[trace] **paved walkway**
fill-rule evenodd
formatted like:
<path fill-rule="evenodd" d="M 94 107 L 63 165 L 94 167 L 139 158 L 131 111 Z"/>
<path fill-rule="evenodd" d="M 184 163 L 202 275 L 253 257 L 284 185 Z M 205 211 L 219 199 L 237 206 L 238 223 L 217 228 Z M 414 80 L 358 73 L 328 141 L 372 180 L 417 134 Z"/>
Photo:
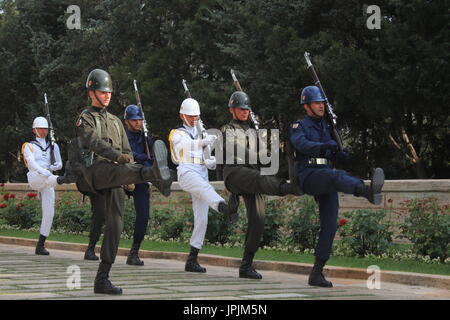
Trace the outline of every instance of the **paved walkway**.
<path fill-rule="evenodd" d="M 142 267 L 129 266 L 125 264 L 126 257 L 118 256 L 111 272 L 111 279 L 115 285 L 122 287 L 124 292 L 122 296 L 99 295 L 93 293 L 93 283 L 99 262 L 83 261 L 83 253 L 50 249 L 51 256 L 35 256 L 33 247 L 0 244 L 0 299 L 62 299 L 121 299 L 192 299 L 209 300 L 222 299 L 226 300 L 277 299 L 356 299 L 360 300 L 409 299 L 450 299 L 450 292 L 447 290 L 416 286 L 411 286 L 387 283 L 381 283 L 381 289 L 367 289 L 365 280 L 330 278 L 334 285 L 331 289 L 311 287 L 307 285 L 307 276 L 274 271 L 261 271 L 265 279 L 259 280 L 239 279 L 236 268 L 212 266 L 205 265 L 208 270 L 207 274 L 184 273 L 184 262 L 164 259 L 143 259 L 146 265 Z M 77 282 L 69 280 L 75 278 L 78 266 L 80 274 L 80 289 L 69 289 L 67 285 L 68 279 L 71 286 L 75 286 Z"/>

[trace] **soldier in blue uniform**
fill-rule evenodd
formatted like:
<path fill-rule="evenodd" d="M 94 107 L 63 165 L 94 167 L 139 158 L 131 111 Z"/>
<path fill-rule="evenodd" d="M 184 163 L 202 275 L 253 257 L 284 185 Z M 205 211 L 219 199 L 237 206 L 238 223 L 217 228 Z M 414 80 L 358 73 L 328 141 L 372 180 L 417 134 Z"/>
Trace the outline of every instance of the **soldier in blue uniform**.
<path fill-rule="evenodd" d="M 324 96 L 319 88 L 315 86 L 308 86 L 302 90 L 300 104 L 306 112 L 306 117 L 301 121 L 295 121 L 290 130 L 290 140 L 295 150 L 295 169 L 299 185 L 304 193 L 314 196 L 319 205 L 320 225 L 319 237 L 315 252 L 315 262 L 307 283 L 313 286 L 332 287 L 332 283 L 326 280 L 322 273 L 324 265 L 329 258 L 333 241 L 337 228 L 337 222 L 339 206 L 338 192 L 367 198 L 372 204 L 380 204 L 382 199 L 381 189 L 384 183 L 384 171 L 380 168 L 374 169 L 370 185 L 365 185 L 363 180 L 353 177 L 344 171 L 334 169 L 334 162 L 343 163 L 350 157 L 346 149 L 339 151 L 336 141 L 331 138 L 330 126 L 324 117 L 325 111 Z"/>
<path fill-rule="evenodd" d="M 135 188 L 131 193 L 133 197 L 136 214 L 135 224 L 133 238 L 133 243 L 126 263 L 130 265 L 135 265 L 140 266 L 144 265 L 144 261 L 139 259 L 138 252 L 147 230 L 150 211 L 150 190 L 148 181 L 140 184 L 135 184 Z M 146 142 L 142 129 L 143 115 L 141 109 L 136 105 L 128 105 L 125 110 L 124 118 L 126 126 L 126 132 L 133 154 L 136 163 L 141 164 L 146 167 L 152 167 L 153 160 L 147 156 L 145 142 L 147 145 L 149 150 L 151 150 L 153 143 L 152 139 L 149 135 Z"/>

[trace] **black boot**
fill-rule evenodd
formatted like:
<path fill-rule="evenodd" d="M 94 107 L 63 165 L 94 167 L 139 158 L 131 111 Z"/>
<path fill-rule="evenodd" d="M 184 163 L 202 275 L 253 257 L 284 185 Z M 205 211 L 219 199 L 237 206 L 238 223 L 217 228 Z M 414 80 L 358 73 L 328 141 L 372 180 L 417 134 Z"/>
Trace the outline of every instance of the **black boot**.
<path fill-rule="evenodd" d="M 239 218 L 239 216 L 237 212 L 237 209 L 236 205 L 234 203 L 233 205 L 235 209 L 234 209 L 228 204 L 227 204 L 223 201 L 218 204 L 218 211 L 228 216 L 229 221 L 233 224 L 237 222 Z"/>
<path fill-rule="evenodd" d="M 141 175 L 144 180 L 149 181 L 166 197 L 170 196 L 171 190 L 170 190 L 174 175 L 168 167 L 167 162 L 167 158 L 168 154 L 166 146 L 162 140 L 158 140 L 154 142 L 152 151 L 153 163 L 151 167 L 144 167 L 141 171 Z"/>
<path fill-rule="evenodd" d="M 96 243 L 89 243 L 89 244 L 84 256 L 84 260 L 90 260 L 95 261 L 100 259 L 98 258 L 100 257 L 96 256 L 95 251 Z"/>
<path fill-rule="evenodd" d="M 331 282 L 326 280 L 322 272 L 326 261 L 316 258 L 315 261 L 313 268 L 309 276 L 308 283 L 308 284 L 312 286 L 327 287 L 333 287 L 332 283 Z"/>
<path fill-rule="evenodd" d="M 367 186 L 363 183 L 357 185 L 354 195 L 357 196 L 364 197 L 369 200 L 372 204 L 378 205 L 382 203 L 382 195 L 381 191 L 384 184 L 384 180 L 385 178 L 383 169 L 379 168 L 375 168 L 373 171 L 372 178 L 370 186 Z"/>
<path fill-rule="evenodd" d="M 257 272 L 253 267 L 253 260 L 255 253 L 251 253 L 245 250 L 244 255 L 244 256 L 239 269 L 239 277 L 242 278 L 258 279 L 262 279 L 262 275 Z"/>
<path fill-rule="evenodd" d="M 35 254 L 40 255 L 49 255 L 49 252 L 45 249 L 44 244 L 46 240 L 47 237 L 40 235 L 36 246 L 35 253 Z"/>
<path fill-rule="evenodd" d="M 64 175 L 62 176 L 58 176 L 57 179 L 57 183 L 61 185 L 61 184 L 65 184 L 74 183 L 77 181 L 77 176 L 73 171 L 70 165 L 70 163 L 68 160 L 66 163 Z"/>
<path fill-rule="evenodd" d="M 132 247 L 128 256 L 126 263 L 129 265 L 143 266 L 144 265 L 144 261 L 140 260 L 138 253 L 140 247 L 140 243 L 133 243 Z"/>
<path fill-rule="evenodd" d="M 112 265 L 106 263 L 100 262 L 98 271 L 95 279 L 94 288 L 94 293 L 99 293 L 117 295 L 121 295 L 122 293 L 122 289 L 118 287 L 115 287 L 108 278 L 109 278 L 109 272 L 111 268 Z"/>
<path fill-rule="evenodd" d="M 206 268 L 200 266 L 198 262 L 197 263 L 197 258 L 199 251 L 200 250 L 192 246 L 191 247 L 190 253 L 189 255 L 185 265 L 185 271 L 187 272 L 191 272 L 206 273 Z"/>

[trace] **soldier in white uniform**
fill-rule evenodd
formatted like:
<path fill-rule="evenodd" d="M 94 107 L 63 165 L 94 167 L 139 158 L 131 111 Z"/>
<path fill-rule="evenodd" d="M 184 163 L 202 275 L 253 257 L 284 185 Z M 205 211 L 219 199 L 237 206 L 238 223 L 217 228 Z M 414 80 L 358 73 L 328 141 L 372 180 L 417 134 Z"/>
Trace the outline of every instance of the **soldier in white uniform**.
<path fill-rule="evenodd" d="M 48 121 L 43 117 L 38 117 L 34 119 L 32 128 L 35 138 L 28 142 L 22 144 L 22 153 L 29 172 L 27 174 L 28 183 L 31 188 L 39 192 L 41 201 L 42 217 L 39 240 L 36 247 L 35 253 L 39 255 L 50 255 L 44 246 L 45 241 L 49 234 L 53 220 L 54 214 L 55 193 L 54 188 L 57 184 L 69 183 L 74 182 L 67 176 L 57 176 L 52 173 L 62 168 L 62 162 L 58 145 L 55 142 L 53 150 L 55 162 L 51 163 L 51 152 L 50 142 L 46 139 L 48 132 Z"/>
<path fill-rule="evenodd" d="M 185 266 L 185 271 L 206 273 L 206 269 L 198 264 L 197 259 L 198 253 L 203 244 L 206 232 L 208 220 L 208 207 L 220 212 L 228 215 L 229 219 L 234 222 L 238 218 L 237 211 L 238 204 L 233 197 L 229 197 L 231 201 L 228 205 L 223 198 L 219 195 L 209 183 L 208 176 L 208 169 L 215 170 L 216 166 L 216 161 L 214 157 L 205 158 L 203 149 L 213 144 L 217 137 L 213 135 L 207 135 L 204 138 L 197 130 L 195 126 L 196 122 L 199 118 L 200 110 L 198 102 L 191 98 L 187 98 L 182 102 L 180 110 L 180 118 L 183 122 L 182 126 L 171 130 L 169 137 L 172 161 L 178 165 L 177 169 L 178 181 L 181 188 L 185 191 L 190 193 L 192 198 L 192 204 L 194 215 L 194 229 L 190 240 L 191 250 Z"/>

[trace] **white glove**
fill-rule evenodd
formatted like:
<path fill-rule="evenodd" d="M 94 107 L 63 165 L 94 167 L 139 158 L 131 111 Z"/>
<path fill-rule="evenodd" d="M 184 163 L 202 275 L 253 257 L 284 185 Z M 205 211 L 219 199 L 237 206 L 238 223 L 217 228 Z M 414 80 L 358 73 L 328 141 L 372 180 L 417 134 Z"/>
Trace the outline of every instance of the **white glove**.
<path fill-rule="evenodd" d="M 39 170 L 38 173 L 44 176 L 48 177 L 52 176 L 52 173 L 50 171 L 43 169 L 41 170 Z"/>
<path fill-rule="evenodd" d="M 204 160 L 205 164 L 206 168 L 210 170 L 215 170 L 216 168 L 216 158 L 213 156 L 211 156 L 210 159 L 206 159 Z"/>
<path fill-rule="evenodd" d="M 215 141 L 217 138 L 217 136 L 213 135 L 207 135 L 202 141 L 202 146 L 205 147 L 209 145 L 212 145 Z"/>
<path fill-rule="evenodd" d="M 50 170 L 52 171 L 56 171 L 61 169 L 62 167 L 63 166 L 59 163 L 54 164 L 56 165 L 50 165 Z"/>

